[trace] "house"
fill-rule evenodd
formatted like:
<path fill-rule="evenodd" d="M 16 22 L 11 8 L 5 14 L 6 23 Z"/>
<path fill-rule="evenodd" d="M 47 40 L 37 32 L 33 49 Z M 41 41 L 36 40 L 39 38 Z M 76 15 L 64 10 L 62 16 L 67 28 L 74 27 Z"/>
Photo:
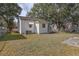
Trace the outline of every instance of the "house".
<path fill-rule="evenodd" d="M 40 19 L 33 18 L 29 17 L 21 17 L 20 15 L 19 22 L 19 28 L 18 29 L 20 34 L 35 33 L 39 34 L 42 33 L 48 33 L 48 21 Z"/>

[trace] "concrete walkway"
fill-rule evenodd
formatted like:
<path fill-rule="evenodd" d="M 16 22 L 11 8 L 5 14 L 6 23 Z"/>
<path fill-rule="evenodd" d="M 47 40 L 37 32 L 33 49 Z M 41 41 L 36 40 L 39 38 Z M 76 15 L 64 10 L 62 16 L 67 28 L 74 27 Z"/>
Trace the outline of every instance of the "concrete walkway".
<path fill-rule="evenodd" d="M 62 42 L 65 44 L 72 46 L 79 47 L 79 37 L 71 37 L 69 38 Z"/>

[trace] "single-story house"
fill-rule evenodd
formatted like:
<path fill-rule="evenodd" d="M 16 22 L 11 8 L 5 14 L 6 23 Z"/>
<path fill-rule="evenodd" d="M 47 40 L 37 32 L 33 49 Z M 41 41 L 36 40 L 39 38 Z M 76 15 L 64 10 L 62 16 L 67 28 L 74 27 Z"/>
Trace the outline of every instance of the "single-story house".
<path fill-rule="evenodd" d="M 58 24 L 52 23 L 49 25 L 49 22 L 43 19 L 39 19 L 35 18 L 27 17 L 20 16 L 19 19 L 18 26 L 18 30 L 20 34 L 34 33 L 40 34 L 43 33 L 47 33 L 58 32 L 59 31 L 57 25 Z M 79 32 L 79 22 L 75 23 L 77 24 L 73 24 L 70 22 L 66 22 L 68 23 L 64 22 L 67 23 L 63 25 L 65 25 L 65 31 L 71 32 L 75 31 L 73 32 Z"/>
<path fill-rule="evenodd" d="M 29 17 L 24 17 L 20 16 L 19 21 L 19 29 L 18 27 L 19 31 L 20 34 L 35 33 L 39 34 L 42 33 L 48 33 L 49 32 L 48 29 L 48 21 L 40 19 L 33 18 Z"/>

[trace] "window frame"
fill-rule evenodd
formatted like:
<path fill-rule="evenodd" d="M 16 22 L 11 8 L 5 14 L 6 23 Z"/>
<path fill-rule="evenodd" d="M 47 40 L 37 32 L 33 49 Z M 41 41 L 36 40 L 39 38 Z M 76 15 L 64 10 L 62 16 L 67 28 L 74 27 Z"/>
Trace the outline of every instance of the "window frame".
<path fill-rule="evenodd" d="M 32 28 L 32 24 L 29 24 L 29 28 Z"/>
<path fill-rule="evenodd" d="M 44 22 L 42 25 L 42 28 L 46 28 L 46 24 Z"/>

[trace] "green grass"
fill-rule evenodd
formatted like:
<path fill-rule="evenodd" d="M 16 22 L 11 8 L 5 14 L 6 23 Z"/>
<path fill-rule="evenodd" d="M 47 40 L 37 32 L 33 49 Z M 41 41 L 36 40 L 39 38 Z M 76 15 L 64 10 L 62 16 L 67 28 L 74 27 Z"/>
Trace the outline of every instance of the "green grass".
<path fill-rule="evenodd" d="M 24 36 L 23 36 L 18 33 L 8 33 L 0 37 L 0 41 L 3 41 L 14 40 L 24 39 Z"/>

